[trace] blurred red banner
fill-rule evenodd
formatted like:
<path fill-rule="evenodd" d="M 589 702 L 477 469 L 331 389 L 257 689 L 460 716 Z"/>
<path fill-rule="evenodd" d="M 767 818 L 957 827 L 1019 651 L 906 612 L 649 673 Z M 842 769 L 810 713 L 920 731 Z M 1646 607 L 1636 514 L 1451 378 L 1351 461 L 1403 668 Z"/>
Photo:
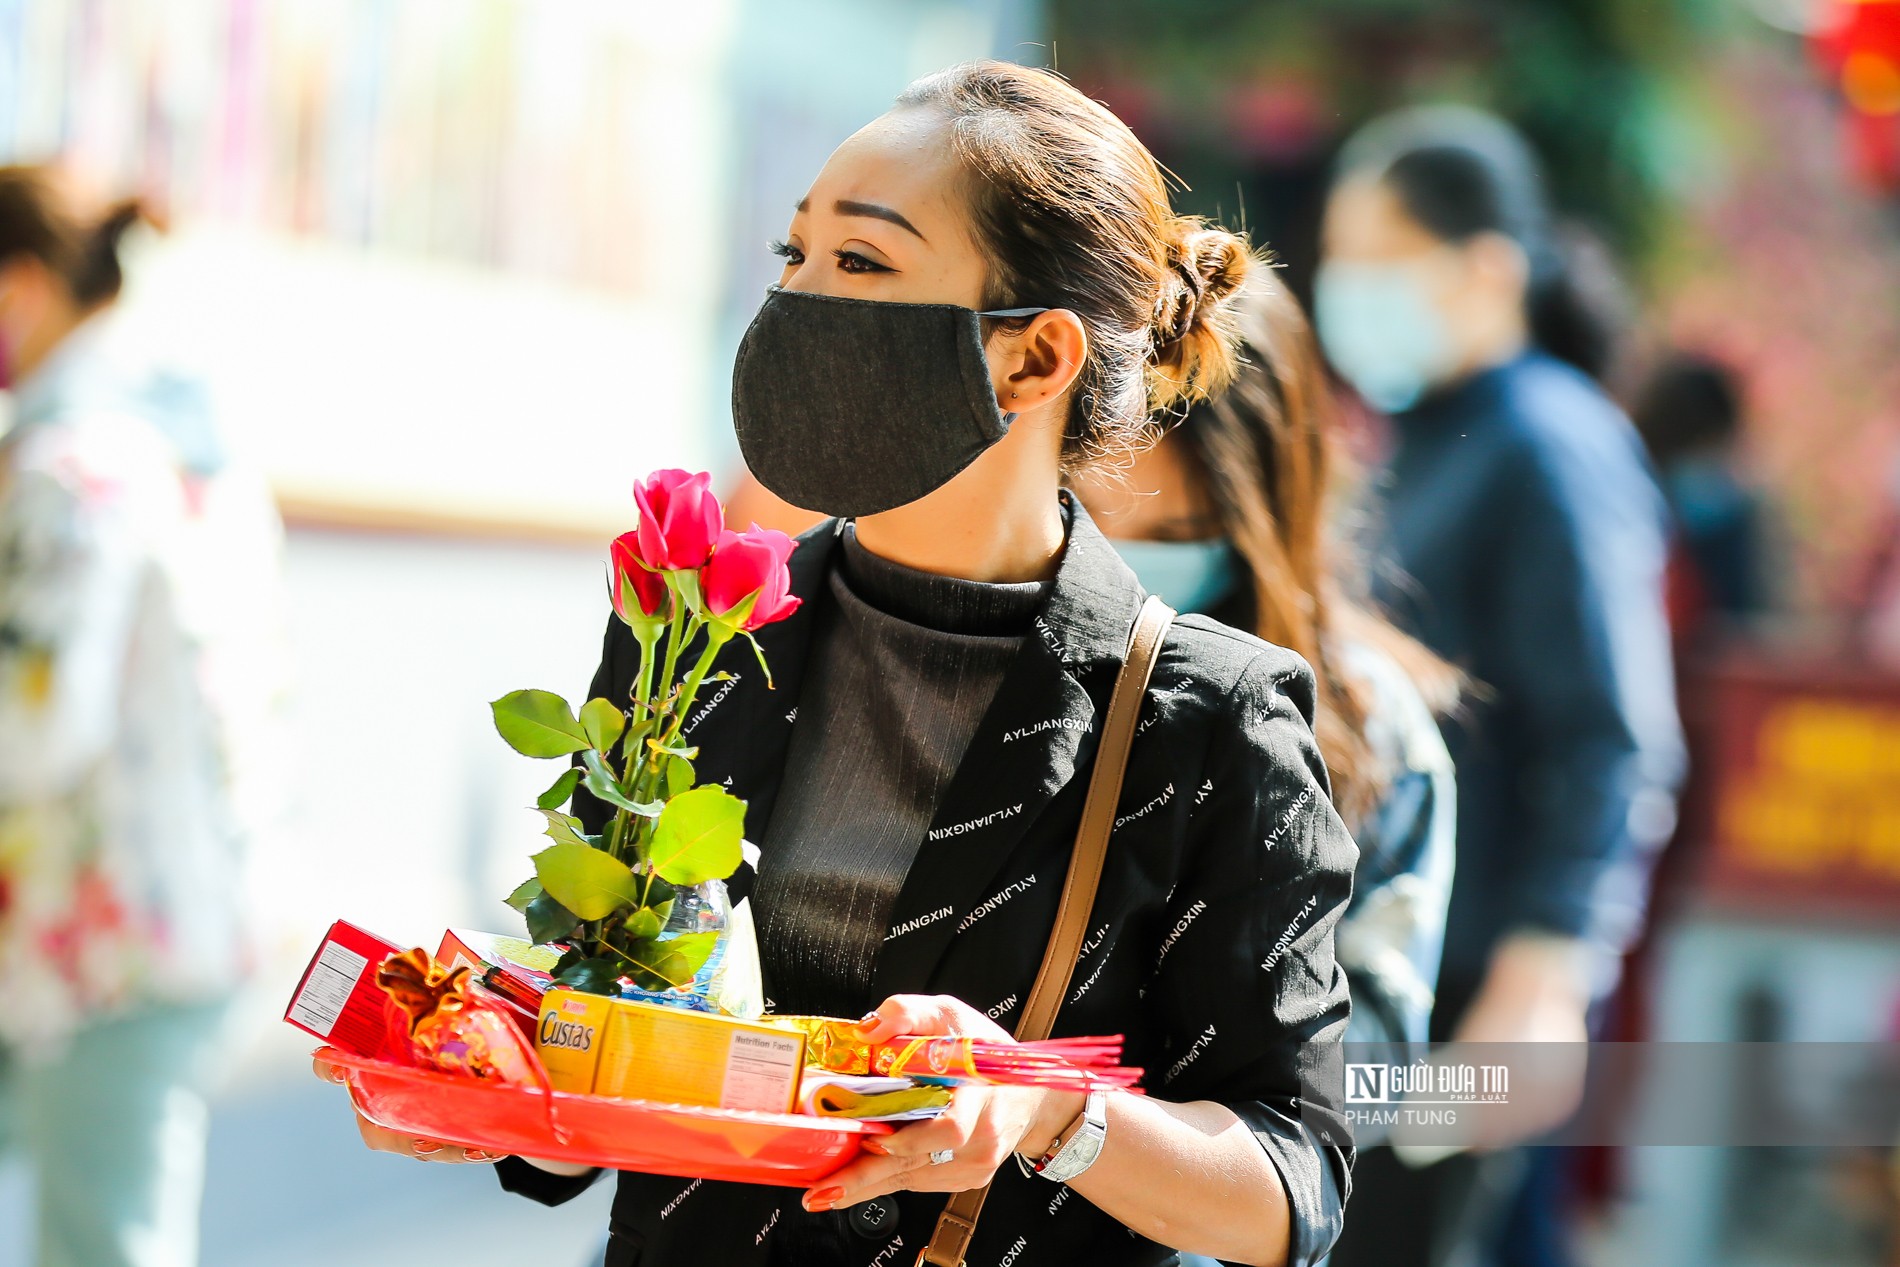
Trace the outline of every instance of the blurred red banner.
<path fill-rule="evenodd" d="M 1705 901 L 1767 914 L 1797 917 L 1900 919 L 1900 676 L 1826 665 L 1786 666 L 1737 661 L 1695 675 L 1685 684 L 1695 733 L 1699 792 L 1687 803 L 1684 839 L 1699 846 L 1696 890 Z"/>

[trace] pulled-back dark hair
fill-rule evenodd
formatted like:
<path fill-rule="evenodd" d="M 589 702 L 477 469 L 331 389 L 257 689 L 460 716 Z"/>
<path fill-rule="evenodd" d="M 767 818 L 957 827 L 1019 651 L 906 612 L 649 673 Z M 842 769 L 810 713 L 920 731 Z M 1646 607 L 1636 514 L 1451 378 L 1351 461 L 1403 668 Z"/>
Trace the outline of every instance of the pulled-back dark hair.
<path fill-rule="evenodd" d="M 1459 244 L 1483 233 L 1499 233 L 1521 247 L 1530 266 L 1525 308 L 1532 340 L 1538 347 L 1601 381 L 1612 371 L 1621 344 L 1623 320 L 1614 298 L 1615 287 L 1581 235 L 1559 231 L 1553 222 L 1537 161 L 1527 142 L 1502 119 L 1468 107 L 1436 106 L 1405 110 L 1368 124 L 1350 143 L 1341 158 L 1342 171 L 1373 173 L 1396 197 L 1410 218 L 1442 241 Z"/>
<path fill-rule="evenodd" d="M 936 109 L 948 117 L 955 154 L 969 178 L 976 235 L 991 265 L 986 307 L 1043 305 L 1075 311 L 1088 333 L 1088 354 L 1077 381 L 1063 452 L 1071 465 L 1124 449 L 1144 436 L 1151 413 L 1203 398 L 1228 383 L 1236 369 L 1233 299 L 1254 261 L 1246 240 L 1195 217 L 1174 214 L 1159 164 L 1123 122 L 1053 72 L 996 61 L 979 61 L 949 68 L 914 82 L 897 100 L 900 106 Z"/>
<path fill-rule="evenodd" d="M 62 280 L 75 303 L 84 310 L 116 299 L 125 281 L 118 252 L 122 239 L 131 226 L 146 217 L 143 205 L 137 198 L 114 203 L 99 220 L 87 222 L 73 213 L 46 168 L 35 166 L 0 166 L 0 265 L 24 255 L 38 260 Z"/>

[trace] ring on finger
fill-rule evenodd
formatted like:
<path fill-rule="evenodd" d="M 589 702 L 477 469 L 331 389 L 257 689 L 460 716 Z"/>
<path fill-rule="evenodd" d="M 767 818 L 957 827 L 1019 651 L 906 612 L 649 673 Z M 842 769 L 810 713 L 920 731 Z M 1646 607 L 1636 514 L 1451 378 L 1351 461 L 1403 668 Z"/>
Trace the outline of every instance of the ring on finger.
<path fill-rule="evenodd" d="M 954 1159 L 954 1151 L 950 1149 L 939 1149 L 931 1152 L 928 1157 L 929 1165 L 936 1166 L 946 1164 Z"/>

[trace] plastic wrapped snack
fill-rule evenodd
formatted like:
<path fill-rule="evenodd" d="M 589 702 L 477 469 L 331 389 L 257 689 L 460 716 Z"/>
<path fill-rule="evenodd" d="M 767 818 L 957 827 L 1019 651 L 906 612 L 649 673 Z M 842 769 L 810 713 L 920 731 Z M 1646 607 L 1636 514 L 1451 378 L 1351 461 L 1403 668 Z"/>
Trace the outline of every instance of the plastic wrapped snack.
<path fill-rule="evenodd" d="M 403 1016 L 413 1064 L 486 1080 L 546 1086 L 546 1079 L 530 1042 L 499 1002 L 484 995 L 472 979 L 468 965 L 448 969 L 421 948 L 390 955 L 377 972 L 377 982 Z"/>

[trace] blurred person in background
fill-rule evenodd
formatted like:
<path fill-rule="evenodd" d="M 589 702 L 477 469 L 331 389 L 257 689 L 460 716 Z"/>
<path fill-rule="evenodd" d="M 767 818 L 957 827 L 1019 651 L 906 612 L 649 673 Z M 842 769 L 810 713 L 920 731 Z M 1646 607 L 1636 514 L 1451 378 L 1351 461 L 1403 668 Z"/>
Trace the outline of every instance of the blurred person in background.
<path fill-rule="evenodd" d="M 258 688 L 272 651 L 256 631 L 269 628 L 279 527 L 262 486 L 235 478 L 197 391 L 186 381 L 141 367 L 115 329 L 122 237 L 141 217 L 134 201 L 85 219 L 47 169 L 0 167 L 0 377 L 12 396 L 12 426 L 0 441 L 0 1148 L 25 1154 L 36 1178 L 41 1267 L 174 1267 L 195 1262 L 207 1112 L 203 1094 L 233 993 L 248 965 L 241 913 L 242 863 L 251 808 L 239 791 L 244 723 L 269 711 Z"/>
<path fill-rule="evenodd" d="M 1770 509 L 1764 493 L 1744 474 L 1740 453 L 1743 414 L 1741 385 L 1730 366 L 1711 356 L 1683 352 L 1667 357 L 1654 371 L 1636 397 L 1632 416 L 1657 470 L 1673 516 L 1677 549 L 1671 568 L 1671 616 L 1680 637 L 1714 623 L 1732 624 L 1765 614 L 1771 605 L 1774 582 L 1770 558 Z"/>
<path fill-rule="evenodd" d="M 1457 671 L 1354 598 L 1366 588 L 1353 555 L 1328 539 L 1327 512 L 1334 465 L 1331 391 L 1305 316 L 1289 292 L 1272 282 L 1250 284 L 1241 303 L 1242 369 L 1224 394 L 1193 407 L 1123 469 L 1083 473 L 1078 491 L 1145 588 L 1182 612 L 1201 612 L 1301 654 L 1315 670 L 1319 699 L 1316 731 L 1335 802 L 1360 847 L 1352 898 L 1337 935 L 1339 960 L 1348 974 L 1354 1006 L 1346 1041 L 1400 1044 L 1425 1042 L 1453 873 L 1456 809 L 1452 762 L 1433 718 L 1453 708 L 1460 688 Z"/>
<path fill-rule="evenodd" d="M 1433 1038 L 1477 1042 L 1584 1042 L 1593 1005 L 1613 984 L 1621 953 L 1640 925 L 1652 857 L 1670 831 L 1683 761 L 1663 600 L 1666 512 L 1633 427 L 1597 384 L 1616 341 L 1568 274 L 1531 150 L 1504 122 L 1470 109 L 1436 106 L 1373 122 L 1346 147 L 1326 212 L 1315 316 L 1333 365 L 1371 406 L 1392 416 L 1397 437 L 1385 481 L 1379 598 L 1410 633 L 1473 677 L 1484 695 L 1447 737 L 1458 775 L 1457 867 L 1432 1023 Z M 1459 1261 L 1546 1265 L 1568 1261 L 1559 1222 L 1565 1178 L 1561 1151 L 1540 1147 L 1476 1161 L 1469 1154 L 1412 1172 L 1378 1149 L 1362 1161 L 1361 1210 L 1334 1258 L 1341 1267 Z"/>

